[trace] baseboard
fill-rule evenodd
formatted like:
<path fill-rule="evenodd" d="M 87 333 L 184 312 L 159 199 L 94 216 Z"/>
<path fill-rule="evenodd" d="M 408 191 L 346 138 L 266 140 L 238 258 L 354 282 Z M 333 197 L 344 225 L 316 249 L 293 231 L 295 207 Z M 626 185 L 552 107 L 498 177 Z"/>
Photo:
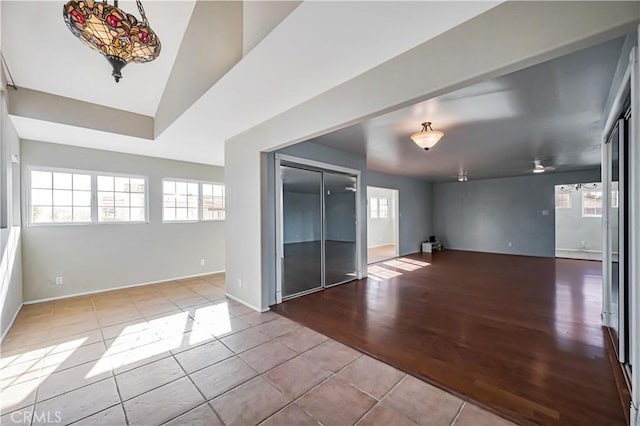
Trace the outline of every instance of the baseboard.
<path fill-rule="evenodd" d="M 394 243 L 385 243 L 387 244 L 382 244 L 370 246 L 366 247 L 369 249 L 381 247 L 390 246 L 396 246 L 396 244 Z"/>
<path fill-rule="evenodd" d="M 4 340 L 4 339 L 11 329 L 18 315 L 25 303 L 21 303 L 19 307 L 16 311 L 11 321 L 10 322 L 8 327 L 4 331 L 0 337 L 0 345 Z"/>
<path fill-rule="evenodd" d="M 606 349 L 612 369 L 621 407 L 626 420 L 626 424 L 633 424 L 631 419 L 633 408 L 631 396 L 631 383 L 623 365 L 618 360 L 616 353 L 616 348 L 613 340 L 615 331 L 609 327 L 604 327 L 605 341 Z"/>
<path fill-rule="evenodd" d="M 262 309 L 250 304 L 243 300 L 226 292 L 225 291 L 225 296 L 248 307 L 258 312 L 263 313 L 271 310 L 269 308 Z"/>
<path fill-rule="evenodd" d="M 128 285 L 92 291 L 76 293 L 68 295 L 58 296 L 49 298 L 39 299 L 31 301 L 25 301 L 24 304 L 27 305 L 70 298 L 103 293 L 118 290 L 137 287 L 162 283 L 169 281 L 174 281 L 200 277 L 215 274 L 224 273 L 226 270 L 218 270 L 220 271 L 215 271 L 191 275 L 164 279 L 160 280 L 147 282 Z"/>

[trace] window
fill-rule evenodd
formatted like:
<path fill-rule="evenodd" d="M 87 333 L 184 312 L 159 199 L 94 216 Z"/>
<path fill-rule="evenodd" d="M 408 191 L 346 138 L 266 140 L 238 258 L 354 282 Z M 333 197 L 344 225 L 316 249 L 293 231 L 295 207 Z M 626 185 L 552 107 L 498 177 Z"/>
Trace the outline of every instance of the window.
<path fill-rule="evenodd" d="M 29 206 L 30 211 L 29 224 L 57 224 L 123 222 L 146 222 L 146 177 L 108 175 L 93 172 L 59 169 L 29 168 L 30 191 Z"/>
<path fill-rule="evenodd" d="M 602 217 L 602 191 L 583 191 L 582 196 L 582 217 Z"/>
<path fill-rule="evenodd" d="M 199 221 L 199 183 L 186 181 L 172 180 L 163 180 L 163 221 L 167 222 L 186 221 Z"/>
<path fill-rule="evenodd" d="M 223 184 L 201 183 L 202 193 L 202 221 L 215 220 L 225 220 L 225 188 Z"/>
<path fill-rule="evenodd" d="M 374 219 L 378 218 L 378 198 L 371 198 L 370 201 L 370 218 Z"/>
<path fill-rule="evenodd" d="M 113 176 L 97 175 L 97 188 L 98 222 L 142 222 L 146 221 L 146 214 L 145 179 L 137 177 Z"/>
<path fill-rule="evenodd" d="M 571 199 L 571 195 L 573 195 L 569 192 L 556 192 L 555 197 L 555 208 L 558 209 L 568 209 L 572 207 Z"/>
<path fill-rule="evenodd" d="M 379 201 L 379 206 L 378 210 L 379 218 L 388 218 L 388 200 L 385 198 L 380 198 Z"/>
<path fill-rule="evenodd" d="M 41 170 L 31 170 L 30 177 L 30 207 L 31 211 L 30 221 L 34 224 L 63 223 L 82 223 L 91 222 L 92 216 L 92 183 L 90 174 Z"/>

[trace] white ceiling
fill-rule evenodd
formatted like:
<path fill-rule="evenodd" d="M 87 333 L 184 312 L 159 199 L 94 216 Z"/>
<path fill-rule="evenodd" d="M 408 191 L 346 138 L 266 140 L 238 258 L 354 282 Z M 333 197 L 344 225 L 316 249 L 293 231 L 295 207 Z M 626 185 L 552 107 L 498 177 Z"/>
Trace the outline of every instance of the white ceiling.
<path fill-rule="evenodd" d="M 387 173 L 427 177 L 433 180 L 453 180 L 461 172 L 467 172 L 469 179 L 516 175 L 530 173 L 535 159 L 541 159 L 545 166 L 554 165 L 558 172 L 596 167 L 600 164 L 600 151 L 602 115 L 624 40 L 617 39 L 492 80 L 484 82 L 396 111 L 312 140 L 312 141 L 350 152 L 366 155 L 369 169 Z M 409 138 L 412 133 L 419 131 L 421 121 L 433 121 L 433 129 L 445 131 L 445 135 L 433 149 L 425 153 Z"/>
<path fill-rule="evenodd" d="M 130 137 L 114 135 L 107 137 L 100 132 L 27 119 L 14 120 L 20 137 L 40 140 L 212 164 L 223 165 L 225 140 L 338 85 L 386 61 L 495 6 L 500 2 L 324 2 L 306 1 L 301 4 L 236 65 L 154 141 L 132 141 Z M 160 28 L 160 19 L 153 16 L 150 5 L 147 9 L 152 24 L 164 43 L 182 37 Z M 125 67 L 125 78 L 133 84 L 137 95 L 146 77 L 129 73 L 134 67 L 145 71 L 150 64 Z M 105 61 L 71 37 L 70 44 L 86 49 L 87 60 Z M 108 92 L 113 89 L 113 82 L 95 83 Z M 68 41 L 50 47 L 54 53 L 69 45 Z M 19 80 L 21 71 L 12 66 L 13 73 L 19 85 L 24 84 Z M 69 88 L 57 89 L 56 94 L 71 96 Z M 424 25 L 424 16 L 438 16 L 428 25 Z M 103 100 L 92 101 L 104 105 L 110 94 L 103 94 Z M 11 44 L 12 35 L 3 37 L 5 44 Z M 74 56 L 72 62 L 84 61 L 84 56 Z M 61 20 L 55 24 L 68 32 Z M 40 38 L 34 37 L 30 43 L 35 43 Z M 111 79 L 108 68 L 106 74 Z M 105 74 L 102 67 L 99 72 Z"/>
<path fill-rule="evenodd" d="M 3 52 L 18 86 L 141 114 L 151 116 L 155 114 L 193 9 L 196 0 L 169 1 L 145 0 L 143 4 L 149 23 L 160 39 L 162 46 L 160 56 L 152 62 L 145 64 L 129 64 L 122 71 L 123 77 L 117 85 L 111 75 L 112 68 L 103 56 L 88 48 L 72 34 L 65 24 L 62 15 L 64 1 L 24 1 L 2 0 L 2 28 Z M 140 19 L 135 1 L 121 0 L 118 7 Z"/>

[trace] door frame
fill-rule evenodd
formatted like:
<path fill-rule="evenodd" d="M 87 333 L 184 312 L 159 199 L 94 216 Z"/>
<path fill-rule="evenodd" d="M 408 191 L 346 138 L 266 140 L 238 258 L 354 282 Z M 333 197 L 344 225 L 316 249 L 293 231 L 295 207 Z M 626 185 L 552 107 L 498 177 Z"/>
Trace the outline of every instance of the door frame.
<path fill-rule="evenodd" d="M 394 197 L 394 204 L 393 208 L 395 217 L 394 222 L 394 232 L 395 258 L 400 256 L 399 244 L 400 246 L 400 211 L 399 207 L 400 201 L 400 190 L 397 188 L 384 187 L 372 185 L 366 185 L 367 193 L 366 192 L 367 207 L 369 204 L 369 188 L 380 189 L 389 191 L 393 191 Z M 367 228 L 368 230 L 370 218 L 368 208 L 366 213 L 367 223 Z M 369 264 L 368 254 L 367 256 L 367 264 Z M 369 249 L 369 246 L 366 247 Z"/>
<path fill-rule="evenodd" d="M 282 176 L 280 171 L 282 161 L 294 165 L 307 166 L 331 172 L 335 172 L 347 174 L 355 176 L 356 180 L 356 271 L 357 279 L 363 278 L 362 257 L 362 246 L 361 201 L 361 171 L 358 170 L 285 154 L 275 153 L 275 196 L 276 220 L 276 304 L 282 303 L 283 299 L 282 293 L 284 248 L 283 219 L 283 200 L 282 193 L 283 187 Z M 310 290 L 309 293 L 321 290 L 325 288 L 323 279 L 322 287 L 316 289 Z"/>

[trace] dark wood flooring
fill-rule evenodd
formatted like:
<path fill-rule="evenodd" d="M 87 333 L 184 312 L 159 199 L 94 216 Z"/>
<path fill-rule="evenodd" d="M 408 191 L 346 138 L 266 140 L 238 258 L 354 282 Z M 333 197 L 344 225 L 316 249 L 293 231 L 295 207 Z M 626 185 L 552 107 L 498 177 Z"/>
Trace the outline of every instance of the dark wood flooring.
<path fill-rule="evenodd" d="M 288 301 L 272 307 L 274 311 L 423 379 L 475 401 L 517 422 L 556 425 L 622 425 L 625 420 L 619 400 L 601 325 L 601 263 L 581 260 L 525 257 L 448 250 L 430 255 L 417 254 L 369 265 L 369 278 L 349 283 Z"/>

